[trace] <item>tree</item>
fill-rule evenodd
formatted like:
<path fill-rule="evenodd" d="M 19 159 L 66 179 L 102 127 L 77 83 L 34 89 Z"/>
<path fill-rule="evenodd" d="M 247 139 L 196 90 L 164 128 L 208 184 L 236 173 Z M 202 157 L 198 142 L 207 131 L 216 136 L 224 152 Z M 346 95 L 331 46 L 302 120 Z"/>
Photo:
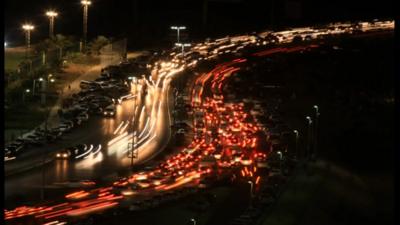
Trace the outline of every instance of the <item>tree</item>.
<path fill-rule="evenodd" d="M 59 48 L 66 49 L 72 47 L 74 41 L 72 37 L 67 37 L 60 34 L 58 34 L 52 39 L 55 45 Z"/>
<path fill-rule="evenodd" d="M 40 42 L 37 44 L 36 44 L 34 48 L 36 53 L 40 53 L 44 51 L 46 52 L 47 51 L 50 49 L 54 48 L 55 46 L 54 42 L 50 39 L 45 39 L 45 40 Z"/>
<path fill-rule="evenodd" d="M 110 43 L 110 40 L 103 36 L 99 36 L 89 44 L 90 48 L 91 55 L 92 54 L 96 55 L 100 54 L 100 49 Z"/>

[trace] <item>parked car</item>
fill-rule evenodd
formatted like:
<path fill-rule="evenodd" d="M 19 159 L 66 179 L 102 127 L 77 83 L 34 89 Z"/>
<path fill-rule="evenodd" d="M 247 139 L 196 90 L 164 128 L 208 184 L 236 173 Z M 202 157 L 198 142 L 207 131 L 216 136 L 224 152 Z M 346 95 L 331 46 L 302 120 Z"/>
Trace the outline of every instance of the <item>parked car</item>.
<path fill-rule="evenodd" d="M 185 134 L 185 129 L 181 128 L 177 131 L 177 134 Z"/>
<path fill-rule="evenodd" d="M 71 130 L 71 126 L 70 126 L 67 124 L 61 123 L 63 124 L 60 124 L 57 128 L 59 131 L 65 133 L 70 131 Z"/>
<path fill-rule="evenodd" d="M 77 120 L 78 119 L 82 121 L 87 121 L 89 119 L 89 115 L 86 113 L 81 113 L 77 116 Z"/>

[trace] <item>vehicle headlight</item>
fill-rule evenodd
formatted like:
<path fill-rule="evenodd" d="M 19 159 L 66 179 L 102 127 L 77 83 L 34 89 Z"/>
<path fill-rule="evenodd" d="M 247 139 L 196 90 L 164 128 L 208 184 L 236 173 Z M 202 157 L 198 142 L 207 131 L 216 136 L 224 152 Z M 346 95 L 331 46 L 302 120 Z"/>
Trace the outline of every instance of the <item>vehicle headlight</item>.
<path fill-rule="evenodd" d="M 61 157 L 61 154 L 59 153 L 57 153 L 56 157 Z"/>
<path fill-rule="evenodd" d="M 63 155 L 64 158 L 67 158 L 68 156 L 67 152 L 66 154 L 65 152 Z"/>

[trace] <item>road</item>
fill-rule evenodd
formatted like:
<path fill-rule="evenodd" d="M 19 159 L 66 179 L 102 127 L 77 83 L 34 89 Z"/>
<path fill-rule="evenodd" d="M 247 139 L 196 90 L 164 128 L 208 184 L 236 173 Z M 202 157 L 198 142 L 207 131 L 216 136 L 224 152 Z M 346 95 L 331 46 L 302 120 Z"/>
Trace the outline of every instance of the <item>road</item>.
<path fill-rule="evenodd" d="M 152 99 L 147 99 L 143 101 L 144 96 L 128 100 L 117 106 L 117 112 L 115 118 L 92 117 L 85 124 L 63 137 L 63 140 L 56 144 L 50 145 L 46 151 L 53 152 L 60 149 L 82 143 L 96 146 L 101 145 L 102 149 L 100 154 L 93 158 L 90 157 L 79 161 L 55 160 L 45 166 L 45 177 L 46 193 L 50 193 L 56 188 L 55 184 L 67 182 L 73 180 L 98 180 L 108 176 L 116 179 L 117 175 L 116 171 L 126 169 L 130 164 L 130 160 L 127 156 L 127 149 L 130 139 L 126 138 L 112 145 L 108 145 L 111 140 L 118 136 L 113 133 L 120 127 L 120 134 L 123 126 L 119 126 L 124 122 L 131 121 L 135 113 L 135 119 L 140 121 L 137 131 L 138 135 L 141 134 L 140 143 L 137 148 L 139 157 L 134 160 L 134 164 L 141 164 L 148 161 L 164 149 L 168 143 L 171 133 L 170 129 L 171 119 L 169 114 L 172 103 L 172 94 L 169 87 L 171 78 L 162 77 L 157 87 L 150 87 L 152 90 Z M 5 190 L 6 206 L 13 206 L 15 197 L 22 196 L 28 200 L 33 201 L 39 200 L 42 183 L 42 169 L 38 168 L 28 172 L 8 177 L 5 186 Z M 30 150 L 36 154 L 41 154 L 42 149 L 37 148 Z M 151 118 L 146 126 L 145 121 L 149 114 Z M 42 157 L 37 157 L 37 163 L 42 163 Z M 20 162 L 16 161 L 8 164 L 9 167 Z M 135 109 L 141 109 L 144 107 L 143 112 Z M 49 158 L 55 155 L 51 154 Z M 127 125 L 126 130 L 129 129 Z"/>
<path fill-rule="evenodd" d="M 224 174 L 231 174 L 230 168 L 238 168 L 240 172 L 236 177 L 249 181 L 252 186 L 258 184 L 262 178 L 257 174 L 256 161 L 263 160 L 270 154 L 275 155 L 279 154 L 282 161 L 282 152 L 268 152 L 257 149 L 257 138 L 256 133 L 262 129 L 254 121 L 252 117 L 244 111 L 242 103 L 229 103 L 224 101 L 223 86 L 229 77 L 248 63 L 246 57 L 236 57 L 228 62 L 219 64 L 211 71 L 197 77 L 192 96 L 192 103 L 195 119 L 194 125 L 195 137 L 192 143 L 180 153 L 171 157 L 154 169 L 137 173 L 113 183 L 113 187 L 105 187 L 88 192 L 82 191 L 66 195 L 66 198 L 82 199 L 86 196 L 91 195 L 96 196 L 90 200 L 84 200 L 79 203 L 63 203 L 63 208 L 58 211 L 53 206 L 46 215 L 52 218 L 64 215 L 74 216 L 117 205 L 119 200 L 124 196 L 108 192 L 116 187 L 128 188 L 131 184 L 140 186 L 136 194 L 164 192 L 182 187 L 188 184 L 197 185 L 201 178 L 208 177 L 210 173 L 219 174 L 223 167 L 228 168 Z M 146 80 L 146 86 L 142 83 L 141 87 L 147 86 L 147 96 L 140 94 L 135 89 L 134 93 L 145 98 L 138 97 L 139 100 L 123 103 L 122 108 L 127 107 L 127 115 L 121 110 L 116 114 L 123 117 L 115 123 L 109 120 L 99 119 L 104 122 L 93 126 L 87 125 L 85 141 L 93 141 L 87 144 L 99 144 L 98 140 L 102 140 L 102 146 L 106 146 L 98 158 L 89 158 L 76 163 L 66 162 L 57 162 L 53 163 L 55 167 L 51 168 L 58 178 L 78 173 L 81 178 L 91 177 L 99 173 L 103 177 L 107 176 L 107 171 L 114 171 L 120 167 L 127 167 L 131 161 L 126 157 L 128 144 L 134 136 L 131 131 L 122 131 L 115 137 L 115 129 L 119 130 L 123 121 L 135 122 L 137 140 L 135 141 L 138 156 L 133 163 L 137 164 L 142 163 L 150 159 L 166 145 L 171 134 L 170 129 L 171 119 L 169 114 L 171 101 L 169 101 L 171 95 L 170 84 L 175 75 L 184 69 L 177 64 L 163 62 L 157 72 L 156 81 Z M 263 57 L 276 53 L 286 53 L 302 51 L 311 48 L 315 48 L 319 46 L 306 44 L 295 47 L 266 49 L 260 49 L 251 56 Z M 74 171 L 66 175 L 60 172 L 64 168 L 70 168 Z M 215 164 L 222 168 L 215 171 L 208 165 Z M 83 141 L 79 135 L 74 134 L 77 141 Z M 88 206 L 88 201 L 95 201 L 94 206 Z M 290 35 L 286 39 L 291 40 L 294 35 Z M 8 212 L 10 217 L 14 216 L 13 212 Z M 216 57 L 217 53 L 207 58 Z M 146 92 L 140 88 L 142 93 Z"/>

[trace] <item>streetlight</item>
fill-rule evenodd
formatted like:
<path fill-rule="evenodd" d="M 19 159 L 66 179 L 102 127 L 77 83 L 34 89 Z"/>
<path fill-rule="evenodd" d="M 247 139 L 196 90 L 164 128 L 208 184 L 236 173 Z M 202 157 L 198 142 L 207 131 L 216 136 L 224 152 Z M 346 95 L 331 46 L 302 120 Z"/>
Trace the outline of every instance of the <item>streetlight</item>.
<path fill-rule="evenodd" d="M 312 128 L 311 123 L 312 125 L 312 119 L 308 116 L 305 118 L 308 120 L 308 124 L 307 139 L 308 139 L 307 142 L 307 146 L 306 148 L 307 152 L 307 156 L 308 158 L 308 154 L 310 151 L 310 142 L 312 142 Z"/>
<path fill-rule="evenodd" d="M 22 98 L 24 104 L 25 102 L 25 94 L 30 93 L 30 89 L 26 89 L 23 93 Z"/>
<path fill-rule="evenodd" d="M 193 217 L 191 220 L 192 223 L 193 221 L 193 225 L 196 225 L 196 221 Z"/>
<path fill-rule="evenodd" d="M 182 54 L 181 52 L 182 56 L 182 59 L 184 59 L 184 49 L 185 47 L 189 47 L 192 45 L 188 43 L 176 43 L 175 45 L 179 47 L 181 47 Z"/>
<path fill-rule="evenodd" d="M 128 145 L 128 156 L 131 160 L 131 167 L 132 171 L 134 167 L 133 161 L 135 160 L 133 159 L 138 157 L 137 153 L 139 152 L 135 151 L 135 145 L 137 141 L 137 134 L 135 130 L 133 133 L 132 142 L 129 142 Z M 132 122 L 132 129 L 134 129 L 134 125 Z"/>
<path fill-rule="evenodd" d="M 317 142 L 318 126 L 318 120 L 320 113 L 319 114 L 319 109 L 317 105 L 314 105 L 313 107 L 315 110 L 315 119 L 314 132 L 315 130 L 314 135 L 314 154 L 316 157 L 317 153 Z"/>
<path fill-rule="evenodd" d="M 58 16 L 58 13 L 56 11 L 50 10 L 46 12 L 46 16 L 50 17 L 49 18 L 49 37 L 52 38 L 54 37 L 54 18 Z"/>
<path fill-rule="evenodd" d="M 33 79 L 33 86 L 32 91 L 33 89 L 33 95 L 32 93 L 33 97 L 35 95 L 36 81 L 42 82 L 43 80 L 43 78 L 41 77 L 38 79 Z"/>
<path fill-rule="evenodd" d="M 83 6 L 83 31 L 84 45 L 84 49 L 86 48 L 87 34 L 87 27 L 88 11 L 88 6 L 91 5 L 91 1 L 87 0 L 82 0 L 81 3 Z"/>
<path fill-rule="evenodd" d="M 25 32 L 26 44 L 26 56 L 28 56 L 28 51 L 29 53 L 30 47 L 31 31 L 34 30 L 34 26 L 30 24 L 24 24 L 22 27 L 22 28 Z"/>
<path fill-rule="evenodd" d="M 4 46 L 6 49 L 7 45 L 7 42 L 4 42 Z"/>
<path fill-rule="evenodd" d="M 177 40 L 178 44 L 180 41 L 180 37 L 179 39 L 180 35 L 180 30 L 184 30 L 187 28 L 184 26 L 171 26 L 170 29 L 175 30 L 177 30 Z"/>
<path fill-rule="evenodd" d="M 283 155 L 281 151 L 277 151 L 277 153 L 279 156 L 279 161 L 281 173 L 283 173 L 282 168 L 282 163 Z"/>
<path fill-rule="evenodd" d="M 41 77 L 37 79 L 33 79 L 33 95 L 32 93 L 33 97 L 35 95 L 36 81 L 41 82 L 45 81 L 42 87 L 42 91 L 47 91 L 47 86 L 50 83 L 54 83 L 55 81 L 55 79 L 54 78 L 50 78 L 54 75 L 50 74 L 48 75 L 46 81 L 45 79 Z M 46 93 L 45 92 L 43 96 L 42 94 L 42 104 L 45 104 L 46 100 L 45 101 L 46 97 Z M 46 90 L 44 90 L 45 88 Z"/>
<path fill-rule="evenodd" d="M 296 130 L 293 131 L 295 135 L 295 147 L 296 157 L 299 158 L 298 147 L 298 142 L 299 132 Z"/>
<path fill-rule="evenodd" d="M 248 182 L 250 185 L 250 208 L 252 206 L 252 202 L 253 192 L 253 182 L 252 181 L 248 181 Z"/>

